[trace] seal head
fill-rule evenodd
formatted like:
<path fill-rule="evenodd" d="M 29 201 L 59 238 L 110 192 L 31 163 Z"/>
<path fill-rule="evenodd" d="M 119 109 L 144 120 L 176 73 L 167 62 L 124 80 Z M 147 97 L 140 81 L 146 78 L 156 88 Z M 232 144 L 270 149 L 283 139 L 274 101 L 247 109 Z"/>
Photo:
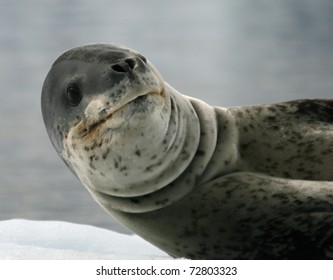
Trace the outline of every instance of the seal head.
<path fill-rule="evenodd" d="M 163 190 L 152 199 L 148 196 L 165 187 L 185 170 L 194 156 L 199 140 L 199 129 L 196 115 L 189 102 L 170 95 L 170 89 L 154 66 L 141 55 L 134 51 L 117 45 L 98 44 L 79 47 L 67 51 L 56 60 L 46 78 L 42 93 L 42 111 L 47 131 L 56 150 L 73 172 L 87 188 L 99 202 L 104 199 L 112 208 L 130 211 L 144 211 L 161 206 L 156 206 L 156 202 L 167 198 L 172 203 L 170 191 Z M 182 191 L 173 191 L 176 201 L 191 189 Z M 138 208 L 138 200 L 145 200 Z M 180 106 L 188 110 L 179 110 Z"/>

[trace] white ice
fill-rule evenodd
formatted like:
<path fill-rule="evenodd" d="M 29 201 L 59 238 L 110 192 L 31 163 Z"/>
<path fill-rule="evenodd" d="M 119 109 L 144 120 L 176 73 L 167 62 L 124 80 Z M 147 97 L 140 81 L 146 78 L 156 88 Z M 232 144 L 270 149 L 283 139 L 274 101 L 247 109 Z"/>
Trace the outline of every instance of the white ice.
<path fill-rule="evenodd" d="M 136 235 L 127 235 L 87 225 L 80 225 L 71 223 L 54 221 L 6 220 L 8 221 L 0 221 L 0 259 L 27 259 L 31 260 L 72 259 L 78 260 L 87 259 L 115 259 L 119 260 L 128 259 L 171 259 L 168 255 Z"/>

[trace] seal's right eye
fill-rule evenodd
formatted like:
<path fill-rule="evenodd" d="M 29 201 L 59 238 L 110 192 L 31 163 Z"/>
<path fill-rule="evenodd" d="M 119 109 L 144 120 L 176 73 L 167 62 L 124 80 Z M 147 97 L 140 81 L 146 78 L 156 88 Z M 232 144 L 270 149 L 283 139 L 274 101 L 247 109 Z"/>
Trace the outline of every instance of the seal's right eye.
<path fill-rule="evenodd" d="M 66 99 L 69 105 L 73 107 L 76 107 L 80 102 L 82 98 L 82 93 L 81 95 L 80 88 L 76 85 L 71 85 L 69 86 L 68 86 L 65 93 Z"/>

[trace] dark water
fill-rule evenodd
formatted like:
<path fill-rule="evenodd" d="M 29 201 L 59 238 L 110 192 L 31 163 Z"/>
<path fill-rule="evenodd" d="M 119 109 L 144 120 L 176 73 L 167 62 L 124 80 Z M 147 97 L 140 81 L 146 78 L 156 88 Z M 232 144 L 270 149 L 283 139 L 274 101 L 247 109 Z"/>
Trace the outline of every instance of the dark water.
<path fill-rule="evenodd" d="M 33 219 L 62 220 L 94 225 L 121 230 L 96 204 L 76 179 L 69 172 L 53 150 L 44 129 L 40 111 L 40 93 L 44 78 L 52 62 L 63 51 L 76 45 L 97 42 L 116 42 L 138 50 L 155 64 L 167 81 L 183 93 L 200 98 L 211 104 L 223 106 L 234 106 L 275 102 L 299 98 L 333 98 L 333 0 L 288 0 L 270 1 L 264 0 L 152 1 L 113 1 L 107 0 L 87 1 L 34 0 L 25 1 L 0 0 L 0 215 L 0 219 L 23 218 Z"/>

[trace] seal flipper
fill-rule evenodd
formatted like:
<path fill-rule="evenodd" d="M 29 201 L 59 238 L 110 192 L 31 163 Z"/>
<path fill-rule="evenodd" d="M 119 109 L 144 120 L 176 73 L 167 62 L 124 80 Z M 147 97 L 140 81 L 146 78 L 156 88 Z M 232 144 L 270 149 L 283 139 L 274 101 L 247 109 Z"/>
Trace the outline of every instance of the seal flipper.
<path fill-rule="evenodd" d="M 123 224 L 145 239 L 173 256 L 184 257 L 193 259 L 332 259 L 333 233 L 333 182 L 324 182 L 282 179 L 249 172 L 238 172 L 229 175 L 223 176 L 197 187 L 195 192 L 191 192 L 188 196 L 168 207 L 145 213 L 123 213 L 109 209 L 110 213 Z M 173 219 L 181 212 L 182 219 Z"/>

